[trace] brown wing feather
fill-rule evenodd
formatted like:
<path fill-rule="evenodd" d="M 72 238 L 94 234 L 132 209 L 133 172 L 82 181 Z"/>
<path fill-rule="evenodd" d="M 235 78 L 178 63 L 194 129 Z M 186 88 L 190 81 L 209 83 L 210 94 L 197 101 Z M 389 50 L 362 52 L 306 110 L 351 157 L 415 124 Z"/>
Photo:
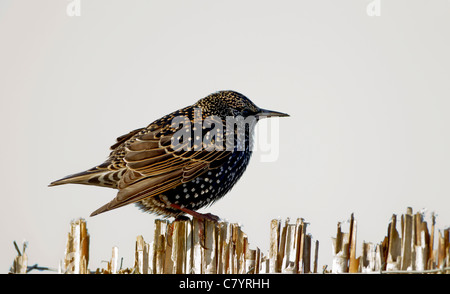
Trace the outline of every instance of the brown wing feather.
<path fill-rule="evenodd" d="M 95 211 L 90 215 L 94 215 L 151 197 L 158 195 L 177 186 L 196 178 L 209 170 L 219 166 L 216 161 L 222 162 L 226 160 L 231 153 L 230 151 L 188 151 L 178 148 L 175 151 L 170 143 L 175 130 L 159 129 L 153 128 L 151 132 L 146 133 L 136 137 L 133 142 L 123 142 L 125 152 L 123 156 L 123 160 L 126 164 L 126 171 L 118 184 L 119 192 L 113 200 Z M 140 130 L 134 133 L 130 138 L 137 134 Z"/>
<path fill-rule="evenodd" d="M 146 180 L 135 182 L 131 185 L 125 188 L 120 190 L 116 197 L 111 201 L 98 209 L 91 214 L 92 216 L 117 208 L 121 207 L 128 204 L 133 203 L 148 197 L 159 194 L 178 185 L 177 181 L 178 177 L 176 175 L 168 174 L 146 179 Z M 172 173 L 182 173 L 182 171 L 176 171 Z"/>
<path fill-rule="evenodd" d="M 145 128 L 140 128 L 132 131 L 127 134 L 121 136 L 116 139 L 116 143 L 109 148 L 112 150 L 113 150 L 120 146 L 121 144 L 125 142 L 138 133 L 144 129 Z"/>

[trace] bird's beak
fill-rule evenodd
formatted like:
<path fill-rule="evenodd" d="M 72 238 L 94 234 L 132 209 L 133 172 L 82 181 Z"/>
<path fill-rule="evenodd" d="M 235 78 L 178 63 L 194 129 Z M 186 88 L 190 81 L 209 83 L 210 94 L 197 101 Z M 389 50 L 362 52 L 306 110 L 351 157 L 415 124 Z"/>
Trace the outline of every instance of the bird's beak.
<path fill-rule="evenodd" d="M 264 109 L 260 109 L 260 111 L 255 115 L 258 117 L 289 117 L 289 115 L 285 113 L 269 110 Z"/>

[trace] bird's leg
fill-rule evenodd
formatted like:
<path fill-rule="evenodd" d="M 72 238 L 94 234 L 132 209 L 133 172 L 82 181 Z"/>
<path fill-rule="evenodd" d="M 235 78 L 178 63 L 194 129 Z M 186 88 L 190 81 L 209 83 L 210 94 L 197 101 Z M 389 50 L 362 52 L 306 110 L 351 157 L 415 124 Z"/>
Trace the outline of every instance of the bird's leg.
<path fill-rule="evenodd" d="M 205 220 L 206 219 L 214 222 L 218 222 L 220 219 L 219 217 L 213 214 L 209 213 L 203 214 L 186 208 L 176 204 L 171 203 L 170 206 L 173 208 L 177 209 L 194 217 L 201 220 Z"/>
<path fill-rule="evenodd" d="M 199 231 L 199 239 L 201 240 L 200 245 L 205 249 L 209 249 L 204 245 L 205 241 L 205 233 L 204 235 L 205 228 L 205 224 L 204 220 L 209 220 L 215 222 L 217 222 L 221 219 L 217 216 L 209 213 L 204 214 L 200 213 L 194 211 L 180 206 L 181 205 L 173 204 L 174 203 L 170 204 L 171 207 L 177 209 L 193 216 L 193 217 L 198 219 L 201 223 L 201 225 Z"/>

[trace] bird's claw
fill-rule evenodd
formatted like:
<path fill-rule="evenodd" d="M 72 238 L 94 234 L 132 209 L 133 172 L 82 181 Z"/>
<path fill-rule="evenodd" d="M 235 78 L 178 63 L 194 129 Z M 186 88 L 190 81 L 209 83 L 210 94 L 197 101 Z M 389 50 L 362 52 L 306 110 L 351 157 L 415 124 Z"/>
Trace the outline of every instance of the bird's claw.
<path fill-rule="evenodd" d="M 219 222 L 221 218 L 216 215 L 210 213 L 206 213 L 204 214 L 198 214 L 201 216 L 196 218 L 203 220 L 207 220 L 215 222 Z"/>

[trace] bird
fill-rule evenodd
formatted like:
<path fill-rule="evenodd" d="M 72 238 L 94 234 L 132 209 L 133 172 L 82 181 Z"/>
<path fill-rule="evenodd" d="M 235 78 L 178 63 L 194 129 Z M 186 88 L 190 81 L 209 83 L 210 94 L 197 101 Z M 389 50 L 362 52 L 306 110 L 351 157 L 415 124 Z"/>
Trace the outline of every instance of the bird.
<path fill-rule="evenodd" d="M 66 184 L 84 184 L 111 188 L 119 190 L 114 199 L 92 212 L 93 216 L 134 203 L 143 211 L 167 218 L 172 217 L 179 219 L 186 218 L 188 214 L 196 218 L 216 221 L 220 218 L 210 213 L 200 213 L 196 210 L 209 206 L 226 195 L 241 177 L 248 166 L 252 153 L 252 144 L 256 123 L 261 119 L 268 117 L 289 117 L 286 113 L 259 108 L 249 98 L 238 92 L 230 90 L 223 90 L 210 94 L 191 105 L 175 111 L 156 120 L 145 127 L 136 129 L 117 138 L 115 143 L 110 147 L 110 154 L 104 162 L 87 170 L 67 176 L 48 185 L 55 186 Z"/>

